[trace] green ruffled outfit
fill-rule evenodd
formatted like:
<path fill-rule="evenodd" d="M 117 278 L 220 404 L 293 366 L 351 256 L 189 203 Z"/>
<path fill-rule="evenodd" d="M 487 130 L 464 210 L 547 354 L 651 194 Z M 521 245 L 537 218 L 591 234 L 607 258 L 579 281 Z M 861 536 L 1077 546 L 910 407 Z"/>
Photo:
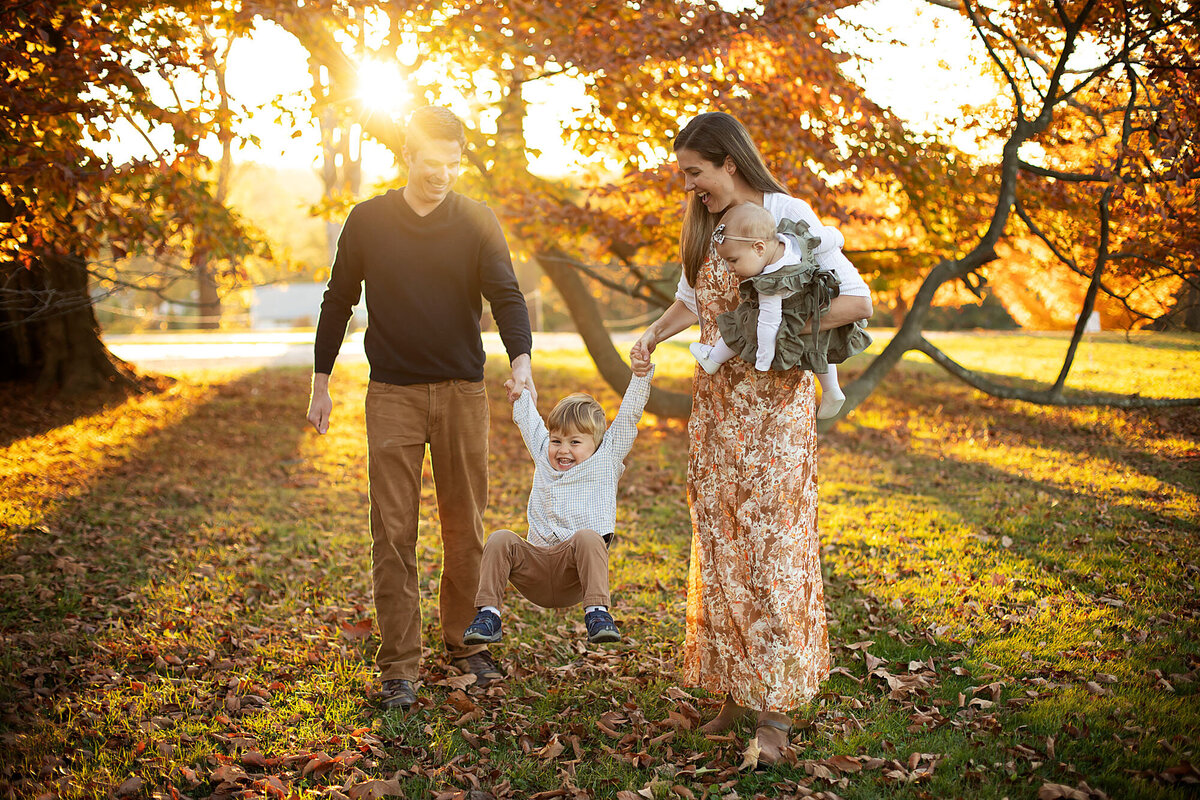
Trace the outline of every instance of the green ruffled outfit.
<path fill-rule="evenodd" d="M 717 324 L 723 341 L 742 358 L 753 365 L 756 361 L 759 294 L 785 295 L 782 301 L 782 319 L 776 341 L 771 370 L 785 370 L 795 367 L 818 373 L 826 373 L 829 364 L 838 364 L 866 349 L 872 341 L 862 321 L 815 333 L 802 332 L 812 318 L 816 327 L 822 314 L 829 310 L 831 300 L 839 295 L 839 283 L 834 272 L 818 267 L 814 254 L 821 240 L 811 233 L 807 222 L 784 219 L 779 222 L 777 232 L 796 238 L 803 255 L 799 263 L 781 266 L 778 270 L 743 280 L 739 286 L 741 301 L 736 308 L 717 317 Z"/>

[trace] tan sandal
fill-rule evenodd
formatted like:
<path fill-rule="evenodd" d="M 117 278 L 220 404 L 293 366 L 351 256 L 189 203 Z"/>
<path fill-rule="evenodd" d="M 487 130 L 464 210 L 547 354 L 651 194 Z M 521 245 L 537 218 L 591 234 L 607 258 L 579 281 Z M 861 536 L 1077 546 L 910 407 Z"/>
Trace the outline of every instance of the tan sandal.
<path fill-rule="evenodd" d="M 751 709 L 740 707 L 733 703 L 733 709 L 727 714 L 726 709 L 733 701 L 726 700 L 716 717 L 698 728 L 702 734 L 712 736 L 721 735 L 734 728 L 742 718 L 753 713 Z"/>

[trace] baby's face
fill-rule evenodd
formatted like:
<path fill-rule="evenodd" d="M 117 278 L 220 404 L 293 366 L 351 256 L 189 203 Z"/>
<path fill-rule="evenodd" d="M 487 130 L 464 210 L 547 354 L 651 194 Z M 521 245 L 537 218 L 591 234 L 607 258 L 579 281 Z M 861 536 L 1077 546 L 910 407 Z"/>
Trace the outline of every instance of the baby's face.
<path fill-rule="evenodd" d="M 766 243 L 761 241 L 750 242 L 736 241 L 727 238 L 724 242 L 715 246 L 716 251 L 730 268 L 741 280 L 759 275 L 767 264 L 767 252 Z"/>
<path fill-rule="evenodd" d="M 587 433 L 575 432 L 551 431 L 549 437 L 548 457 L 552 466 L 559 471 L 566 471 L 588 459 L 596 451 L 596 444 L 593 436 Z"/>

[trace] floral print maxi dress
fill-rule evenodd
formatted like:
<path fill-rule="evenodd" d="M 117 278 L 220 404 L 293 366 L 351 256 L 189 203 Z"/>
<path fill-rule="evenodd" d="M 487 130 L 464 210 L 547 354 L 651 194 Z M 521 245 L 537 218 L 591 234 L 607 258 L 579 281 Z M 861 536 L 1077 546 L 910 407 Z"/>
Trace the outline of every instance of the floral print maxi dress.
<path fill-rule="evenodd" d="M 786 713 L 812 698 L 829 673 L 830 663 L 817 530 L 817 482 L 814 379 L 812 373 L 796 370 L 761 372 L 740 358 L 733 358 L 712 375 L 697 367 L 689 429 L 690 446 L 687 491 L 693 529 L 689 578 L 683 672 L 686 683 L 731 696 L 743 708 Z M 715 318 L 738 305 L 737 278 L 713 252 L 698 274 L 695 290 L 703 342 L 712 344 L 719 334 Z"/>

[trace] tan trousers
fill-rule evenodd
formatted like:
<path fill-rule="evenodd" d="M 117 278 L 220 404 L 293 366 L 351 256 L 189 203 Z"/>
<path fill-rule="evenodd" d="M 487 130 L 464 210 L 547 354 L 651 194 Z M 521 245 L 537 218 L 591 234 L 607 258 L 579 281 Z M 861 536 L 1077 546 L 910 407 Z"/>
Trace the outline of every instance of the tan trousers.
<path fill-rule="evenodd" d="M 586 529 L 578 532 L 569 540 L 549 548 L 542 548 L 531 544 L 510 530 L 499 530 L 490 535 L 484 548 L 478 592 L 475 597 L 475 607 L 490 606 L 501 607 L 506 586 L 509 582 L 525 597 L 539 606 L 553 608 L 569 607 L 577 604 L 610 606 L 607 547 L 602 536 L 595 531 Z"/>
<path fill-rule="evenodd" d="M 489 415 L 487 398 L 483 382 L 453 381 L 403 386 L 370 381 L 366 397 L 366 422 L 369 458 L 369 487 L 374 597 L 381 642 L 376 658 L 381 680 L 418 678 L 421 650 L 421 621 L 416 550 L 423 462 L 427 443 L 431 456 L 443 552 L 438 601 L 443 641 L 452 658 L 461 658 L 483 650 L 484 646 L 463 646 L 462 635 L 475 614 L 474 601 L 483 542 L 482 514 L 486 506 Z"/>

